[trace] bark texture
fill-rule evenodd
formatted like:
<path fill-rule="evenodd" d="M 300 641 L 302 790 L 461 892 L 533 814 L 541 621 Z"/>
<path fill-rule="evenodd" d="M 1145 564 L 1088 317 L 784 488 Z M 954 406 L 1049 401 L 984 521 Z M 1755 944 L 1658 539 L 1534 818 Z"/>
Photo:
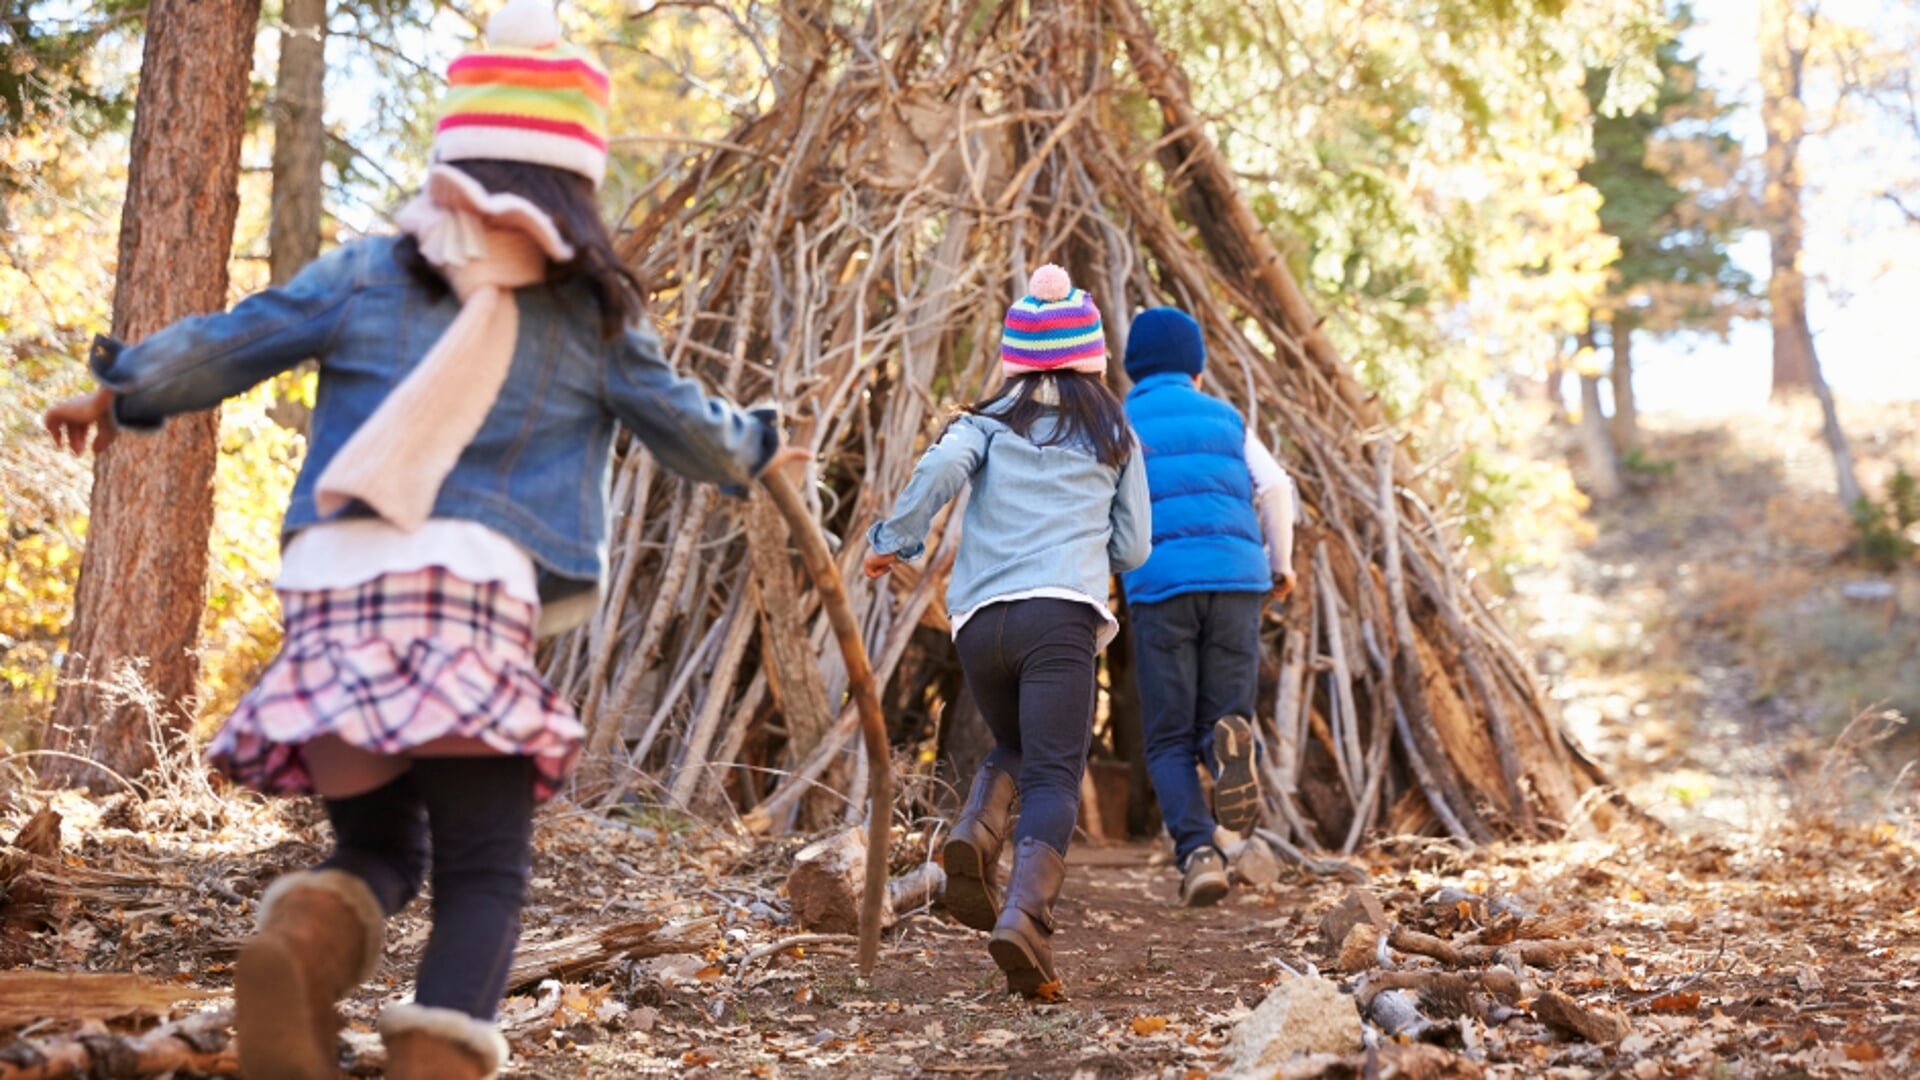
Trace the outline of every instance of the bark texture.
<path fill-rule="evenodd" d="M 1772 396 L 1812 393 L 1817 376 L 1817 358 L 1807 318 L 1805 277 L 1801 264 L 1804 243 L 1803 180 L 1800 169 L 1800 152 L 1805 133 L 1804 71 L 1807 54 L 1808 20 L 1798 9 L 1798 0 L 1762 0 L 1760 31 L 1762 104 L 1761 113 L 1766 134 L 1764 208 L 1770 247 L 1771 274 L 1768 289 L 1773 337 Z"/>
<path fill-rule="evenodd" d="M 1579 429 L 1580 443 L 1587 470 L 1589 494 L 1599 499 L 1617 498 L 1624 490 L 1610 427 L 1602 409 L 1599 391 L 1599 376 L 1582 372 L 1580 376 L 1582 405 Z"/>
<path fill-rule="evenodd" d="M 1627 453 L 1639 445 L 1637 401 L 1633 385 L 1633 362 L 1632 345 L 1635 328 L 1631 320 L 1616 317 L 1611 326 L 1611 346 L 1612 362 L 1609 377 L 1614 406 L 1609 425 L 1616 453 Z"/>
<path fill-rule="evenodd" d="M 1766 133 L 1764 207 L 1770 246 L 1771 273 L 1768 290 L 1773 342 L 1772 398 L 1812 394 L 1822 409 L 1823 437 L 1835 461 L 1836 493 L 1850 513 L 1862 497 L 1849 447 L 1830 392 L 1824 380 L 1808 320 L 1806 279 L 1802 263 L 1804 242 L 1803 181 L 1799 156 L 1806 132 L 1805 71 L 1815 14 L 1802 9 L 1799 0 L 1763 0 L 1760 23 L 1762 118 Z"/>
<path fill-rule="evenodd" d="M 210 411 L 174 419 L 158 435 L 118 439 L 95 463 L 89 532 L 77 592 L 68 677 L 87 676 L 87 682 L 62 685 L 50 724 L 47 745 L 89 758 L 131 777 L 154 765 L 151 717 L 157 710 L 164 726 L 185 724 L 199 668 L 192 650 L 203 608 L 218 417 Z M 227 298 L 228 264 L 238 203 L 237 179 L 259 0 L 155 0 L 149 11 L 120 240 L 113 320 L 114 336 L 135 342 L 184 316 L 222 309 Z M 98 769 L 68 759 L 54 759 L 41 775 L 44 782 L 105 788 L 114 782 Z M 150 707 L 94 686 L 129 662 L 144 664 L 142 680 L 152 695 Z"/>
<path fill-rule="evenodd" d="M 324 143 L 324 101 L 326 0 L 284 0 L 278 71 L 275 85 L 273 114 L 272 201 L 270 225 L 270 274 L 275 285 L 285 283 L 319 254 L 321 238 Z"/>

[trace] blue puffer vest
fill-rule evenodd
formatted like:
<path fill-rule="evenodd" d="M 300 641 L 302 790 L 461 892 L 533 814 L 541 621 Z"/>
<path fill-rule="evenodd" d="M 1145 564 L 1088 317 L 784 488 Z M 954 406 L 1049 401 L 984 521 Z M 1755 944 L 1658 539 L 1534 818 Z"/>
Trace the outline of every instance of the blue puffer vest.
<path fill-rule="evenodd" d="M 1266 592 L 1273 583 L 1253 499 L 1252 479 L 1246 464 L 1244 422 L 1231 406 L 1196 389 L 1186 373 L 1169 372 L 1152 375 L 1138 382 L 1125 401 L 1128 417 L 1144 450 L 1152 509 L 1152 552 L 1146 564 L 1122 576 L 1128 603 L 1155 603 L 1194 591 Z"/>

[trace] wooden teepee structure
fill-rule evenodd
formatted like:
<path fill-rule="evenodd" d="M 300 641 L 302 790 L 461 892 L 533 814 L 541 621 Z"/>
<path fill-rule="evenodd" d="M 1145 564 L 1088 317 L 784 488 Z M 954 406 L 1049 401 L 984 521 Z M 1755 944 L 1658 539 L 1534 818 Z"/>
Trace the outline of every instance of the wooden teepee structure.
<path fill-rule="evenodd" d="M 1276 649 L 1277 689 L 1262 714 L 1275 830 L 1310 848 L 1351 848 L 1370 830 L 1435 832 L 1475 842 L 1583 821 L 1599 778 L 1562 737 L 1518 648 L 1465 574 L 1375 401 L 1355 379 L 1249 206 L 1136 0 L 1077 0 L 1053 6 L 993 0 L 875 4 L 864 26 L 833 28 L 831 54 L 788 82 L 774 107 L 680 164 L 637 203 L 623 249 L 649 286 L 674 361 L 738 399 L 781 401 L 792 436 L 819 455 L 808 497 L 832 534 L 881 681 L 899 669 L 916 626 L 945 624 L 941 600 L 957 544 L 957 515 L 937 521 L 921 570 L 872 586 L 857 575 L 864 529 L 899 489 L 949 406 L 989 387 L 1001 314 L 1037 264 L 1059 261 L 1101 304 L 1117 358 L 1132 310 L 1168 302 L 1195 314 L 1207 331 L 1214 383 L 1287 458 L 1309 516 L 1296 557 L 1303 580 Z M 815 792 L 840 792 L 857 812 L 865 796 L 845 678 L 817 602 L 790 560 L 784 527 L 760 494 L 742 506 L 665 473 L 644 453 L 625 454 L 616 468 L 611 595 L 597 618 L 550 649 L 550 671 L 581 703 L 590 734 L 586 795 L 640 789 L 684 807 L 719 809 L 727 768 L 759 769 L 739 807 L 755 829 L 787 829 Z"/>

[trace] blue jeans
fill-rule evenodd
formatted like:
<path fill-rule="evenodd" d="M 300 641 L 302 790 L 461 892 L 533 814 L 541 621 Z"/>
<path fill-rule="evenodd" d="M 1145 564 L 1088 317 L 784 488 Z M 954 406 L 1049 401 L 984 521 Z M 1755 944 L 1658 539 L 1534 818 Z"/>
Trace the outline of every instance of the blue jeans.
<path fill-rule="evenodd" d="M 432 927 L 418 971 L 415 1001 L 423 1006 L 453 1009 L 483 1021 L 492 1021 L 505 990 L 529 886 L 535 770 L 531 757 L 488 756 L 417 758 L 408 772 L 370 793 L 324 802 L 335 833 L 335 851 L 320 867 L 349 872 L 363 880 L 389 917 L 417 896 L 430 868 L 433 887 Z"/>
<path fill-rule="evenodd" d="M 1155 603 L 1129 606 L 1128 613 L 1134 648 L 1148 772 L 1179 860 L 1212 842 L 1215 823 L 1196 772 L 1196 763 L 1211 769 L 1214 722 L 1229 714 L 1252 718 L 1257 689 L 1260 651 L 1259 627 L 1266 594 L 1250 592 L 1194 592 Z"/>
<path fill-rule="evenodd" d="M 955 643 L 968 685 L 997 744 L 987 761 L 1016 778 L 1021 803 L 1014 841 L 1035 838 L 1065 855 L 1077 823 L 1082 778 L 1090 745 L 1096 693 L 1095 662 L 1100 616 L 1090 604 L 1047 598 L 989 604 L 963 625 Z"/>

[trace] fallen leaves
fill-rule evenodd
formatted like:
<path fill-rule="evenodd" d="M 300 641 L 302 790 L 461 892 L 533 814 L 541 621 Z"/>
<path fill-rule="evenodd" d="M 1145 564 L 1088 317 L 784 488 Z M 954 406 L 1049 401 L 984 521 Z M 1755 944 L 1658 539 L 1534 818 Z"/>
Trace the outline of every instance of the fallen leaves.
<path fill-rule="evenodd" d="M 1551 1030 L 1564 1037 L 1577 1038 L 1599 1045 L 1609 1045 L 1620 1042 L 1631 1030 L 1628 1020 L 1617 1012 L 1584 1006 L 1558 991 L 1547 991 L 1532 1003 L 1532 1012 Z"/>
<path fill-rule="evenodd" d="M 1701 995 L 1696 992 L 1678 991 L 1660 995 L 1647 1003 L 1647 1007 L 1653 1012 L 1692 1012 L 1697 1010 L 1701 1003 Z"/>
<path fill-rule="evenodd" d="M 1131 1022 L 1132 1031 L 1136 1036 L 1147 1037 L 1155 1035 L 1165 1030 L 1169 1024 L 1165 1016 L 1135 1016 Z"/>

